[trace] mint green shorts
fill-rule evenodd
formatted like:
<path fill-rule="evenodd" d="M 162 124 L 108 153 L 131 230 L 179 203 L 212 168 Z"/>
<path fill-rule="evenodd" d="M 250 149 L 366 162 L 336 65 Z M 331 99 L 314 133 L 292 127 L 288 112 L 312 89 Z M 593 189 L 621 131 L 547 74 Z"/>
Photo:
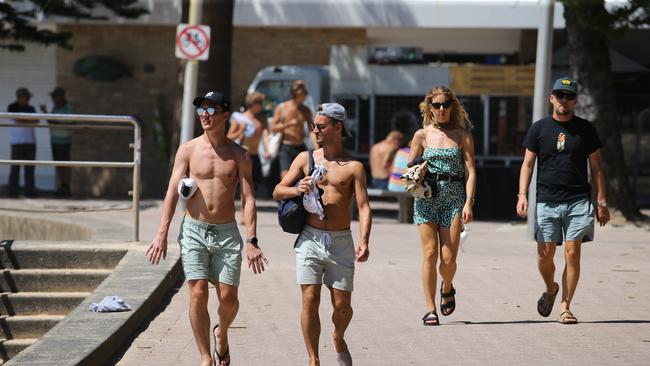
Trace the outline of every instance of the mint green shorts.
<path fill-rule="evenodd" d="M 296 254 L 297 285 L 324 284 L 329 287 L 344 291 L 352 291 L 356 257 L 354 245 L 350 230 L 338 231 L 325 231 L 306 225 L 297 239 L 294 247 Z"/>
<path fill-rule="evenodd" d="M 178 240 L 180 247 L 182 264 L 186 280 L 194 280 L 207 279 L 216 284 L 218 282 L 234 286 L 239 286 L 242 258 L 243 241 L 240 235 L 236 222 L 221 224 L 210 224 L 185 216 L 182 223 Z"/>

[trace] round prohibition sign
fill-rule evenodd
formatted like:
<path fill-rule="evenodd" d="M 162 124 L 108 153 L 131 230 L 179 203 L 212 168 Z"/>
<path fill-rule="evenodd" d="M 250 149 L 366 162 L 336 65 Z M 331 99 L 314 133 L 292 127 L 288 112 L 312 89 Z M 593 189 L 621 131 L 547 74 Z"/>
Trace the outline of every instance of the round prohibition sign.
<path fill-rule="evenodd" d="M 208 35 L 198 26 L 191 26 L 182 30 L 177 39 L 176 42 L 179 49 L 187 58 L 192 59 L 198 58 L 200 56 L 208 50 L 210 41 Z"/>

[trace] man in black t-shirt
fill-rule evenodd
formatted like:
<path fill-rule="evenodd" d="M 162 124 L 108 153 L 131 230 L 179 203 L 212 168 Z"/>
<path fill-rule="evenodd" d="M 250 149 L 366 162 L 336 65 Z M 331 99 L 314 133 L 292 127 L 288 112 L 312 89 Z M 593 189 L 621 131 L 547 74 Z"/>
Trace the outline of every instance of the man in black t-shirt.
<path fill-rule="evenodd" d="M 555 81 L 550 99 L 553 109 L 553 115 L 533 123 L 524 140 L 525 154 L 520 173 L 517 212 L 520 217 L 525 218 L 528 210 L 527 194 L 536 158 L 538 162 L 537 189 L 537 204 L 535 208 L 535 239 L 538 244 L 538 268 L 546 285 L 546 290 L 538 301 L 537 308 L 539 314 L 545 317 L 550 315 L 560 286 L 554 281 L 555 269 L 553 260 L 556 248 L 564 239 L 566 263 L 562 279 L 562 292 L 560 324 L 576 324 L 578 319 L 570 311 L 570 304 L 576 289 L 580 272 L 581 243 L 594 239 L 594 207 L 591 201 L 591 188 L 588 178 L 588 161 L 591 168 L 597 205 L 595 217 L 602 227 L 610 220 L 606 200 L 604 177 L 601 167 L 600 149 L 602 144 L 592 123 L 574 115 L 578 88 L 575 80 L 565 77 Z"/>

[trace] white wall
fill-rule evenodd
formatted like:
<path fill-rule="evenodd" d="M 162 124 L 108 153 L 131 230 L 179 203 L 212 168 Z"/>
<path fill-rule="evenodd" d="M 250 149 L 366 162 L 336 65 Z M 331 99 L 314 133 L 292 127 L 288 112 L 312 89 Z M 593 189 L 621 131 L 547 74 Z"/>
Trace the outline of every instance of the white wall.
<path fill-rule="evenodd" d="M 15 92 L 18 87 L 27 87 L 33 95 L 30 104 L 39 111 L 38 105 L 46 104 L 50 110 L 52 105 L 49 93 L 54 89 L 56 81 L 56 71 L 55 48 L 27 44 L 25 52 L 11 52 L 4 50 L 0 50 L 0 111 L 7 112 L 7 106 L 15 101 Z M 49 130 L 45 128 L 36 128 L 37 150 L 37 160 L 52 160 L 49 139 Z M 36 167 L 35 172 L 37 189 L 54 190 L 54 167 Z M 2 127 L 0 131 L 0 159 L 10 159 L 9 128 Z M 0 186 L 6 185 L 8 180 L 9 165 L 0 165 Z M 2 123 L 8 123 L 12 120 L 1 120 Z M 23 176 L 21 170 L 21 185 L 23 185 Z"/>

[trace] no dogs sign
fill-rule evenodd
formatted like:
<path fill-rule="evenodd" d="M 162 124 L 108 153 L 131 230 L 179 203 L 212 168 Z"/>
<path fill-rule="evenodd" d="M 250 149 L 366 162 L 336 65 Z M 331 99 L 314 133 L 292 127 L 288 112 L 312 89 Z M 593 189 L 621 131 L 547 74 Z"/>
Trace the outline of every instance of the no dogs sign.
<path fill-rule="evenodd" d="M 177 28 L 175 53 L 176 57 L 192 60 L 207 60 L 209 56 L 210 34 L 210 26 L 199 25 L 179 24 Z"/>

